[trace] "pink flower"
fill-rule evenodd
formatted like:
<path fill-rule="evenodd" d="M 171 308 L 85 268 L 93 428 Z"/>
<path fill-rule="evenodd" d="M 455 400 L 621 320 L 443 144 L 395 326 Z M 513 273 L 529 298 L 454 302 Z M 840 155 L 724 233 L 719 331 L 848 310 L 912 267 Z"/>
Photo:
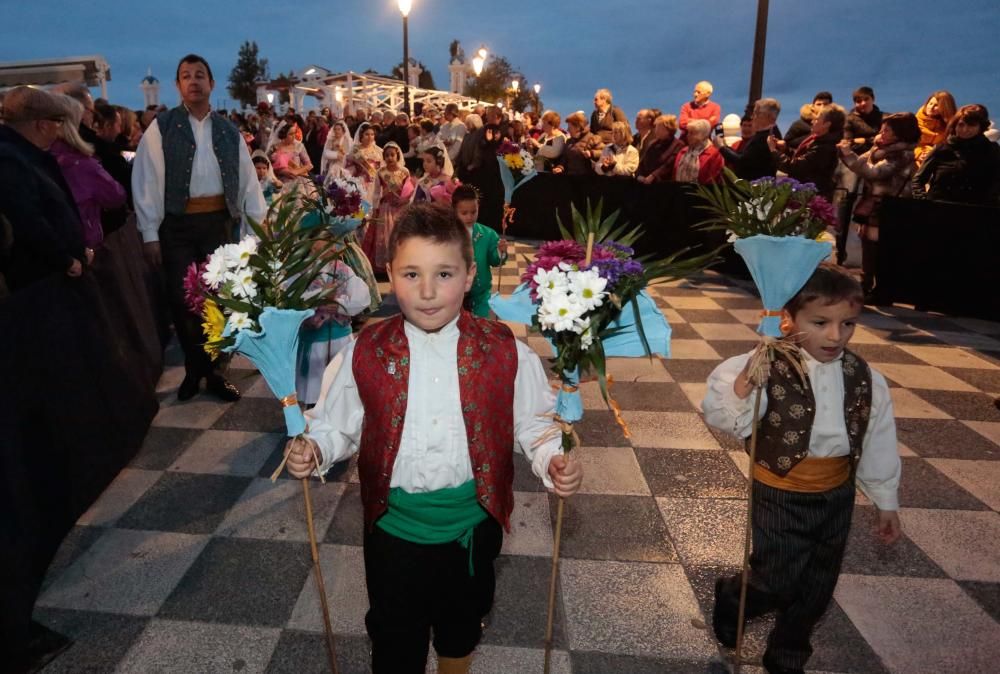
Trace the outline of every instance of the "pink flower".
<path fill-rule="evenodd" d="M 809 201 L 808 208 L 814 218 L 817 218 L 823 221 L 829 226 L 837 226 L 837 218 L 832 204 L 823 197 L 817 195 Z"/>
<path fill-rule="evenodd" d="M 185 304 L 189 311 L 198 316 L 202 315 L 205 296 L 207 289 L 204 284 L 202 276 L 206 268 L 206 262 L 198 263 L 192 262 L 187 269 L 183 283 Z"/>

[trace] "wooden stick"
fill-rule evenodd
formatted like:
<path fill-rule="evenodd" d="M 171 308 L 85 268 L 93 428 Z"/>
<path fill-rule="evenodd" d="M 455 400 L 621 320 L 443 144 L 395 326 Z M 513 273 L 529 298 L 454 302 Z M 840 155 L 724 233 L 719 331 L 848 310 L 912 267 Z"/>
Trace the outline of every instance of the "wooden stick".
<path fill-rule="evenodd" d="M 589 266 L 591 263 L 592 256 L 595 239 L 595 232 L 589 232 L 587 239 L 587 244 L 586 251 L 585 266 Z"/>
<path fill-rule="evenodd" d="M 329 608 L 320 564 L 309 486 L 309 477 L 301 480 L 306 511 L 306 516 L 311 552 L 314 568 L 314 573 L 321 604 L 326 640 L 326 648 L 332 674 L 338 674 L 335 646 Z"/>
<path fill-rule="evenodd" d="M 742 649 L 744 634 L 744 621 L 749 573 L 749 561 L 752 533 L 752 497 L 754 482 L 754 468 L 756 461 L 756 451 L 758 427 L 758 418 L 762 395 L 762 387 L 758 385 L 755 389 L 755 397 L 753 409 L 753 423 L 749 454 L 748 486 L 747 497 L 747 511 L 742 572 L 737 621 L 737 637 L 734 658 L 734 674 L 740 674 L 742 660 Z"/>
<path fill-rule="evenodd" d="M 544 661 L 544 674 L 549 674 L 550 670 L 551 651 L 553 638 L 553 631 L 555 604 L 561 536 L 565 499 L 559 496 L 553 548 L 552 563 L 548 602 L 548 611 L 545 642 Z"/>

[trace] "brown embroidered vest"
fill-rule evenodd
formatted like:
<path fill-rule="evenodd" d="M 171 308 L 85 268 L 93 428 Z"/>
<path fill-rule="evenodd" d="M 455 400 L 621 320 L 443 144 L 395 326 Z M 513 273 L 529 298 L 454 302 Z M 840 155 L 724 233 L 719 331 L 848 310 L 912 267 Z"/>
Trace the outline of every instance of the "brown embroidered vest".
<path fill-rule="evenodd" d="M 783 478 L 798 462 L 807 457 L 815 411 L 815 398 L 810 385 L 804 386 L 795 368 L 780 353 L 773 362 L 767 388 L 767 408 L 758 428 L 756 463 Z M 872 378 L 867 362 L 846 349 L 841 360 L 844 380 L 844 412 L 850 449 L 852 476 L 862 453 L 862 447 L 871 412 L 872 390 Z"/>
<path fill-rule="evenodd" d="M 516 344 L 511 330 L 501 323 L 475 317 L 463 310 L 458 322 L 457 364 L 462 412 L 478 499 L 487 512 L 509 531 L 509 517 L 513 507 L 513 414 L 514 384 L 518 366 Z M 401 438 L 407 407 L 409 368 L 409 350 L 402 316 L 396 316 L 363 330 L 358 336 L 354 351 L 352 367 L 365 412 L 359 451 L 358 466 L 365 522 L 369 530 L 386 510 L 392 473 Z"/>

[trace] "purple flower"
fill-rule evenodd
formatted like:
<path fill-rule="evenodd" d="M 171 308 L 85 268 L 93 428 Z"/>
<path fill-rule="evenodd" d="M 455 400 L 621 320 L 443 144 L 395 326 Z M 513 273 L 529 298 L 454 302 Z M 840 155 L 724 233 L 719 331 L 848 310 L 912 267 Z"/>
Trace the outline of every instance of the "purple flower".
<path fill-rule="evenodd" d="M 837 226 L 837 218 L 832 204 L 823 197 L 817 195 L 811 199 L 808 204 L 808 208 L 813 217 L 822 220 L 829 226 Z"/>

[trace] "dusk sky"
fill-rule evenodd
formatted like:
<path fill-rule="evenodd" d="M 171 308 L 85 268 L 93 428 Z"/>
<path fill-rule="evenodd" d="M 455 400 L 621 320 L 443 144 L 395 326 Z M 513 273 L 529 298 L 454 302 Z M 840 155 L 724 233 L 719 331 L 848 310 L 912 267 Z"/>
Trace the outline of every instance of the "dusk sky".
<path fill-rule="evenodd" d="M 510 61 L 530 83 L 541 82 L 543 105 L 565 115 L 578 109 L 589 110 L 594 89 L 608 86 L 631 120 L 639 107 L 656 107 L 675 113 L 699 79 L 711 80 L 725 112 L 741 112 L 746 103 L 756 7 L 754 0 L 708 0 L 677 2 L 622 1 L 609 3 L 558 0 L 530 3 L 481 3 L 414 0 L 410 21 L 410 55 L 428 65 L 439 88 L 448 88 L 448 44 L 457 37 L 470 54 L 481 44 Z M 212 65 L 217 81 L 212 103 L 226 103 L 225 85 L 242 41 L 255 40 L 274 74 L 315 64 L 336 71 L 375 69 L 386 73 L 401 60 L 401 20 L 394 0 L 364 0 L 269 2 L 88 3 L 0 1 L 4 27 L 0 48 L 0 61 L 102 54 L 112 66 L 111 102 L 141 107 L 140 80 L 149 68 L 162 81 L 161 101 L 173 106 L 178 100 L 172 81 L 177 59 L 186 52 L 202 53 Z M 1000 1 L 966 0 L 955 5 L 934 0 L 837 0 L 829 2 L 771 0 L 764 92 L 783 102 L 782 127 L 796 119 L 798 107 L 820 89 L 832 90 L 836 101 L 849 107 L 851 90 L 865 83 L 876 89 L 877 102 L 884 111 L 916 110 L 932 90 L 950 89 L 959 104 L 986 103 L 996 119 L 1000 113 L 1000 93 L 996 73 L 1000 55 Z"/>

